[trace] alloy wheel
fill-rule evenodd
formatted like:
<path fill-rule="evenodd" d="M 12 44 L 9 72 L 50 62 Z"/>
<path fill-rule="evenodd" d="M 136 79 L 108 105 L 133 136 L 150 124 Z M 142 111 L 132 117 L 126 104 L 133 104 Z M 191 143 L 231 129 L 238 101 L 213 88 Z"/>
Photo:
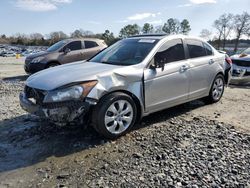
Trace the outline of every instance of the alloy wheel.
<path fill-rule="evenodd" d="M 110 133 L 115 134 L 119 134 L 125 131 L 129 127 L 133 120 L 134 112 L 131 104 L 126 100 L 118 100 L 114 102 L 113 102 L 106 111 L 104 120 L 105 126 Z"/>

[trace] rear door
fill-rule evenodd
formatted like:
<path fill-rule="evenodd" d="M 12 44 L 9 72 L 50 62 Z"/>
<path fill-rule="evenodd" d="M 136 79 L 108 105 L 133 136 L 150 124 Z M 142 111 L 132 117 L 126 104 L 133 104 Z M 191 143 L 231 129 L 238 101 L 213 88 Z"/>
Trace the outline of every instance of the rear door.
<path fill-rule="evenodd" d="M 89 59 L 99 52 L 100 50 L 101 52 L 101 50 L 98 44 L 97 43 L 97 42 L 89 40 L 85 40 L 84 43 L 84 50 L 82 51 L 82 55 L 81 53 L 83 59 Z"/>
<path fill-rule="evenodd" d="M 209 92 L 210 88 L 210 86 L 214 78 L 216 70 L 216 66 L 212 48 L 210 46 L 203 42 L 199 40 L 193 39 L 186 39 L 185 42 L 187 50 L 189 55 L 190 73 L 190 87 L 189 94 L 190 92 L 189 99 L 201 97 L 205 95 Z"/>
<path fill-rule="evenodd" d="M 182 39 L 175 39 L 166 42 L 160 49 L 156 54 L 154 58 L 151 63 L 153 65 L 155 61 L 165 61 L 164 69 L 160 68 L 150 67 L 145 69 L 144 74 L 145 96 L 145 104 L 147 112 L 152 112 L 156 111 L 172 106 L 179 104 L 188 99 L 189 77 L 189 66 L 185 56 L 185 54 Z"/>
<path fill-rule="evenodd" d="M 82 44 L 80 40 L 78 41 L 73 41 L 64 46 L 64 47 L 59 57 L 59 62 L 66 63 L 74 62 L 76 61 L 80 61 L 81 59 Z M 65 49 L 67 49 L 67 47 L 70 51 L 68 53 L 64 53 Z"/>

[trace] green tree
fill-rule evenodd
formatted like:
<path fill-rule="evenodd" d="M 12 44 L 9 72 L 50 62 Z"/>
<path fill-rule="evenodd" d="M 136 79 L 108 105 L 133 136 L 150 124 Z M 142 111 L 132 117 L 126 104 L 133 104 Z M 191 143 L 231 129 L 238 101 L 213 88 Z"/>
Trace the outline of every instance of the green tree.
<path fill-rule="evenodd" d="M 146 34 L 151 33 L 153 33 L 154 29 L 153 25 L 148 23 L 145 23 L 142 29 L 142 33 Z"/>
<path fill-rule="evenodd" d="M 188 20 L 186 19 L 184 19 L 180 24 L 180 33 L 187 35 L 191 30 L 191 28 Z"/>
<path fill-rule="evenodd" d="M 7 38 L 5 34 L 1 35 L 2 40 L 3 39 L 6 39 Z"/>
<path fill-rule="evenodd" d="M 126 26 L 120 30 L 120 36 L 121 38 L 125 38 L 130 36 L 137 35 L 140 33 L 140 27 L 136 24 L 131 25 L 131 24 Z"/>
<path fill-rule="evenodd" d="M 105 30 L 105 31 L 102 35 L 101 37 L 105 42 L 107 45 L 111 45 L 118 40 L 115 39 L 117 38 L 115 38 L 113 33 L 108 30 Z"/>
<path fill-rule="evenodd" d="M 166 21 L 168 22 L 164 24 L 162 29 L 165 33 L 169 35 L 172 34 L 178 34 L 180 31 L 181 26 L 179 21 L 180 20 L 171 18 Z"/>

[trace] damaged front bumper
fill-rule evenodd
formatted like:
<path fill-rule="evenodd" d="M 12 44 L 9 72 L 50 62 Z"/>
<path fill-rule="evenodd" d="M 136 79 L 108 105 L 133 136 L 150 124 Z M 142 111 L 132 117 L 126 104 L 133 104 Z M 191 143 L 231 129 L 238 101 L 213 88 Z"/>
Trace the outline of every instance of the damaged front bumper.
<path fill-rule="evenodd" d="M 245 83 L 250 82 L 250 68 L 243 68 L 241 69 L 235 69 L 233 70 L 233 74 L 231 78 L 230 83 L 236 84 L 239 83 Z"/>
<path fill-rule="evenodd" d="M 30 113 L 38 116 L 42 118 L 46 118 L 55 123 L 58 124 L 62 125 L 76 121 L 79 122 L 83 121 L 84 116 L 89 110 L 91 105 L 97 104 L 93 101 L 89 101 L 89 103 L 87 100 L 81 101 L 82 100 L 71 101 L 52 103 L 45 103 L 41 105 L 36 104 L 35 102 L 28 98 L 24 92 L 21 92 L 19 96 L 20 104 L 21 108 Z"/>

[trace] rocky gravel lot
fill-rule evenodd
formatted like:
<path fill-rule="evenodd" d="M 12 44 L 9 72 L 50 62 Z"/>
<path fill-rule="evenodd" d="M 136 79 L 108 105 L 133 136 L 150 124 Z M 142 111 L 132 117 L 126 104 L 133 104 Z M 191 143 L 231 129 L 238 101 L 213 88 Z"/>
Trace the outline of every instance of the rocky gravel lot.
<path fill-rule="evenodd" d="M 27 114 L 18 105 L 18 95 L 24 84 L 23 80 L 0 80 L 0 187 L 133 187 L 246 187 L 250 188 L 250 135 L 248 130 L 250 119 L 239 119 L 233 124 L 222 120 L 229 115 L 223 115 L 227 105 L 232 106 L 230 97 L 241 99 L 246 96 L 244 104 L 250 105 L 248 89 L 236 88 L 228 88 L 225 92 L 225 96 L 221 102 L 217 104 L 206 106 L 200 101 L 196 101 L 150 115 L 142 120 L 131 133 L 114 141 L 102 139 L 91 127 L 86 128 L 82 126 L 64 127 L 57 127 L 35 117 Z M 243 110 L 240 103 L 233 102 L 235 111 Z M 237 97 L 231 96 L 233 92 L 238 93 Z"/>

